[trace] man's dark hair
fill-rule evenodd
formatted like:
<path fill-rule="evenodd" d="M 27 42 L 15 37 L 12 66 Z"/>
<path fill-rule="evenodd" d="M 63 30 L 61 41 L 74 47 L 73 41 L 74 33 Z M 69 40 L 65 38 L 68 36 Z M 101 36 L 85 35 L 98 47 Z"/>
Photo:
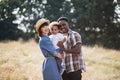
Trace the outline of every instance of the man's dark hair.
<path fill-rule="evenodd" d="M 68 22 L 68 19 L 65 17 L 61 17 L 56 21 L 58 22 L 62 20 L 66 20 L 64 21 Z"/>

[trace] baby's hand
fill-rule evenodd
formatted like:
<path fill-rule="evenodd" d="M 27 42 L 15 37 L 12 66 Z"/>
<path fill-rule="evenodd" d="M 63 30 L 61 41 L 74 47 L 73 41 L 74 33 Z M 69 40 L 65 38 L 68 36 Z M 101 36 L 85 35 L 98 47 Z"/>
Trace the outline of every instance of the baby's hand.
<path fill-rule="evenodd" d="M 65 38 L 62 40 L 63 44 L 66 40 L 66 38 Z"/>

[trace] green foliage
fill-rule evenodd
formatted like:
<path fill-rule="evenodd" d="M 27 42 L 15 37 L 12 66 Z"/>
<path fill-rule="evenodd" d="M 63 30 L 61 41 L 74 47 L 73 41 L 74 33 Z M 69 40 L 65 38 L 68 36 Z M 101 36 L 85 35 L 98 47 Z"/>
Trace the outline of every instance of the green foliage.
<path fill-rule="evenodd" d="M 105 47 L 113 48 L 117 48 L 120 49 L 120 45 L 119 47 L 117 44 L 120 44 L 120 42 L 117 42 L 120 40 L 119 36 L 120 34 L 119 29 L 116 24 L 117 23 L 114 23 L 115 16 L 113 15 L 117 14 L 115 12 L 115 7 L 117 4 L 112 2 L 115 0 L 104 0 L 106 1 L 102 0 L 71 0 L 71 1 L 73 4 L 75 8 L 75 15 L 77 16 L 75 26 L 78 28 L 80 28 L 79 32 L 83 35 L 83 40 L 85 44 L 100 44 L 104 46 Z"/>
<path fill-rule="evenodd" d="M 55 20 L 60 16 L 61 16 L 60 8 L 61 9 L 62 9 L 62 5 L 60 4 L 63 4 L 64 0 L 47 0 L 47 3 L 43 4 L 45 7 L 44 9 L 43 7 L 43 12 L 45 17 L 53 21 L 54 20 Z"/>
<path fill-rule="evenodd" d="M 16 27 L 19 26 L 15 23 L 12 22 L 15 20 L 16 20 L 16 15 L 15 15 L 12 13 L 16 7 L 17 8 L 19 5 L 20 7 L 19 1 L 15 0 L 10 0 L 12 1 L 6 0 L 2 0 L 0 3 L 0 32 L 1 36 L 0 34 L 0 40 L 9 39 L 17 39 L 20 35 L 21 32 L 23 32 Z"/>
<path fill-rule="evenodd" d="M 90 45 L 99 44 L 104 46 L 105 47 L 111 48 L 120 49 L 120 40 L 120 22 L 117 20 L 120 18 L 118 14 L 115 12 L 116 6 L 119 6 L 120 8 L 120 4 L 119 0 L 116 2 L 113 1 L 115 0 L 1 0 L 0 3 L 0 33 L 4 35 L 0 35 L 0 39 L 15 39 L 21 36 L 26 39 L 31 38 L 29 37 L 34 37 L 36 32 L 35 31 L 35 25 L 37 20 L 43 17 L 49 19 L 50 21 L 54 21 L 58 19 L 59 17 L 64 16 L 68 17 L 70 24 L 71 29 L 75 30 L 81 34 L 82 35 L 83 43 L 83 44 Z M 21 24 L 15 23 L 13 23 L 17 18 L 21 20 L 20 23 Z M 19 30 L 17 26 L 19 26 L 19 28 L 24 28 L 25 30 L 25 34 L 23 31 Z M 17 11 L 16 15 L 12 12 Z M 7 32 L 6 30 L 7 28 Z"/>

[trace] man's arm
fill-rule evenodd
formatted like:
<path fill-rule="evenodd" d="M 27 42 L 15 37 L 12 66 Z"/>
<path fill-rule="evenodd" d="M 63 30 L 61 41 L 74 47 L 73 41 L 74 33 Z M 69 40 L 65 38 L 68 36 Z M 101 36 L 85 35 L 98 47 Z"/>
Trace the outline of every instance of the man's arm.
<path fill-rule="evenodd" d="M 72 54 L 79 54 L 81 51 L 81 44 L 79 43 L 75 45 L 72 49 L 68 50 L 64 49 L 63 51 L 64 51 L 69 54 L 69 53 Z"/>
<path fill-rule="evenodd" d="M 64 51 L 69 54 L 79 54 L 81 51 L 81 43 L 77 43 L 72 49 L 68 50 L 65 49 L 62 41 L 59 41 L 57 45 L 61 48 L 60 49 Z"/>

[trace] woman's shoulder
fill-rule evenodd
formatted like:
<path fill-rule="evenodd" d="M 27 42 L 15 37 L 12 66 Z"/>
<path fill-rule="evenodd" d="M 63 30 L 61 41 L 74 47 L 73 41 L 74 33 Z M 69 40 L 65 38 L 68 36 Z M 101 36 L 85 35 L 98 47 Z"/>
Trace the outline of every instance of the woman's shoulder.
<path fill-rule="evenodd" d="M 42 36 L 40 40 L 42 42 L 50 40 L 49 39 L 49 37 L 47 36 Z"/>

